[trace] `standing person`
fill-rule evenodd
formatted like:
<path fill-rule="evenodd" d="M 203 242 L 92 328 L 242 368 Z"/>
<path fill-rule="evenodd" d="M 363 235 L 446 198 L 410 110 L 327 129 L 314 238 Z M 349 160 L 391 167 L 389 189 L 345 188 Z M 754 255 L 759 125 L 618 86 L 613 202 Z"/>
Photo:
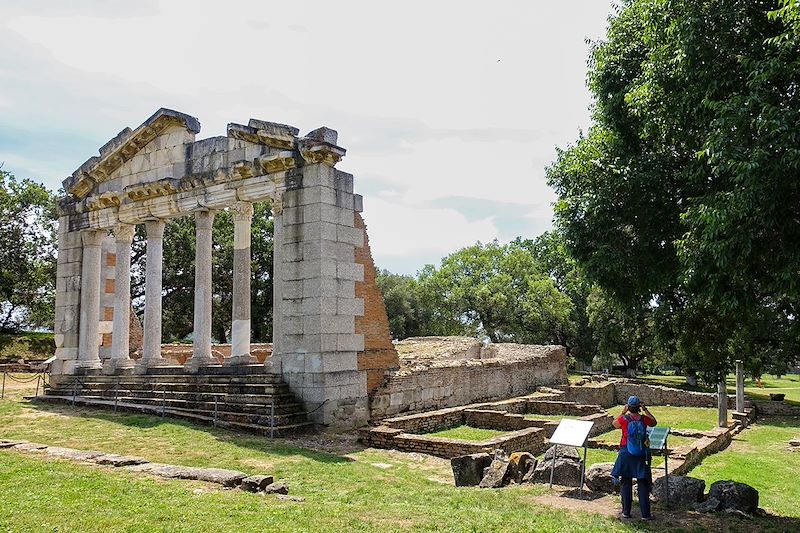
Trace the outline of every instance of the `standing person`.
<path fill-rule="evenodd" d="M 640 511 L 643 520 L 652 520 L 649 498 L 652 480 L 652 475 L 650 465 L 649 442 L 647 436 L 646 427 L 656 427 L 657 421 L 637 396 L 630 396 L 620 416 L 612 423 L 614 427 L 622 430 L 622 435 L 617 459 L 611 473 L 612 477 L 621 479 L 622 519 L 631 519 L 632 495 L 632 479 L 637 478 Z"/>

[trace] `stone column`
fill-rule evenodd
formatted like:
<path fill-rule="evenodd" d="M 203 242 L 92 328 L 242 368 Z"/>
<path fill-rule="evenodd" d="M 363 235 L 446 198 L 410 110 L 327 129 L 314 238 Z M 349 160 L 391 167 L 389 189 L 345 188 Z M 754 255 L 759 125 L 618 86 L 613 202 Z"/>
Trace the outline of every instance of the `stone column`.
<path fill-rule="evenodd" d="M 145 371 L 148 367 L 167 366 L 168 362 L 161 356 L 162 324 L 162 285 L 163 253 L 163 238 L 165 223 L 162 219 L 145 223 L 147 237 L 146 252 L 144 336 L 143 351 L 143 357 L 137 364 L 137 371 Z"/>
<path fill-rule="evenodd" d="M 270 372 L 281 373 L 281 353 L 283 353 L 283 345 L 281 333 L 282 311 L 281 305 L 283 298 L 281 282 L 281 274 L 283 263 L 283 231 L 282 200 L 276 200 L 272 205 L 273 225 L 273 301 L 272 324 L 272 355 L 265 360 L 265 371 Z"/>
<path fill-rule="evenodd" d="M 212 234 L 214 215 L 214 211 L 201 211 L 195 213 L 196 233 L 195 278 L 193 352 L 192 358 L 184 366 L 189 370 L 196 370 L 203 366 L 217 364 L 217 360 L 211 356 L 212 299 Z"/>
<path fill-rule="evenodd" d="M 253 207 L 251 203 L 239 201 L 231 208 L 234 220 L 234 253 L 233 276 L 232 329 L 232 354 L 225 364 L 252 364 L 257 362 L 256 358 L 250 355 L 251 307 L 251 294 L 250 290 L 251 270 L 251 230 L 253 211 Z"/>
<path fill-rule="evenodd" d="M 737 359 L 736 364 L 736 411 L 743 413 L 745 409 L 744 402 L 744 376 L 743 361 Z"/>
<path fill-rule="evenodd" d="M 135 230 L 135 225 L 120 224 L 115 227 L 113 231 L 116 241 L 115 286 L 111 357 L 105 364 L 104 373 L 114 373 L 118 370 L 135 367 L 134 362 L 130 357 L 129 341 L 130 329 L 130 313 L 131 305 L 130 282 L 131 245 Z"/>
<path fill-rule="evenodd" d="M 718 384 L 718 417 L 719 427 L 727 427 L 728 418 L 727 414 L 728 404 L 728 400 L 726 388 L 726 382 L 724 376 L 723 377 Z"/>
<path fill-rule="evenodd" d="M 99 330 L 100 288 L 101 278 L 101 246 L 103 239 L 106 235 L 106 231 L 88 230 L 81 233 L 83 248 L 83 259 L 81 275 L 80 315 L 79 330 L 79 350 L 77 368 L 90 369 L 101 369 L 102 365 L 99 356 L 100 335 Z"/>

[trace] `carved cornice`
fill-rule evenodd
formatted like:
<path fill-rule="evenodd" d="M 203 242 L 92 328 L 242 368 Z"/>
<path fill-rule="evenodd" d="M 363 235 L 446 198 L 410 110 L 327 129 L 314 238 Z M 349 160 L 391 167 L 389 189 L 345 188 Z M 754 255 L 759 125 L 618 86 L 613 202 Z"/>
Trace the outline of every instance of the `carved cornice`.
<path fill-rule="evenodd" d="M 168 178 L 143 184 L 125 187 L 124 192 L 132 201 L 139 201 L 161 196 L 166 196 L 180 191 L 180 180 L 172 178 Z"/>
<path fill-rule="evenodd" d="M 256 158 L 254 162 L 262 168 L 264 173 L 271 174 L 297 168 L 297 160 L 294 151 L 283 151 L 271 156 Z"/>

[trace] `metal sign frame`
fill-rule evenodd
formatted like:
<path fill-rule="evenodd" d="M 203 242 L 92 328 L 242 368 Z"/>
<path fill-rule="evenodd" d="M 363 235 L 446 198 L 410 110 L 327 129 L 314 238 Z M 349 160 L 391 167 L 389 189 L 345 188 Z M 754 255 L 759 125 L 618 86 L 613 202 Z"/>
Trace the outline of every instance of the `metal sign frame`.
<path fill-rule="evenodd" d="M 583 447 L 584 454 L 581 463 L 580 497 L 583 497 L 583 488 L 585 480 L 586 461 L 588 448 L 587 444 L 590 433 L 595 423 L 591 421 L 568 419 L 564 418 L 559 424 L 549 440 L 554 445 L 552 459 L 549 486 L 552 489 L 554 474 L 554 467 L 558 454 L 558 445 L 577 447 Z"/>
<path fill-rule="evenodd" d="M 649 450 L 652 457 L 653 450 L 654 451 L 658 452 L 657 455 L 663 455 L 664 459 L 665 483 L 666 494 L 665 497 L 665 502 L 669 500 L 670 493 L 669 488 L 669 480 L 668 465 L 669 449 L 667 444 L 669 435 L 671 434 L 671 427 L 659 426 L 654 427 L 648 427 L 647 432 L 649 437 L 654 431 L 664 429 L 665 431 L 661 447 L 654 450 L 652 447 L 652 440 Z"/>

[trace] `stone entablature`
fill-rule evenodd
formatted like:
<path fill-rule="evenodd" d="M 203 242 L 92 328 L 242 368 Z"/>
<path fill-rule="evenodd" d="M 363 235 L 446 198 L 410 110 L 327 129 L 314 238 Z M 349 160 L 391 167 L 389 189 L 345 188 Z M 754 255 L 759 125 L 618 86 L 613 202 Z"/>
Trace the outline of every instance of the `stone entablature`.
<path fill-rule="evenodd" d="M 134 130 L 126 128 L 64 181 L 65 196 L 59 200 L 58 266 L 55 327 L 56 359 L 52 370 L 57 374 L 148 372 L 155 367 L 175 364 L 162 356 L 161 339 L 162 257 L 165 222 L 173 218 L 192 215 L 196 221 L 194 344 L 185 371 L 194 373 L 202 366 L 220 364 L 211 348 L 211 237 L 214 213 L 225 208 L 235 211 L 234 245 L 232 355 L 224 364 L 255 365 L 250 343 L 250 225 L 253 202 L 271 202 L 275 225 L 273 354 L 266 361 L 267 371 L 279 373 L 309 410 L 316 423 L 350 428 L 367 422 L 367 372 L 359 366 L 358 353 L 364 351 L 364 335 L 356 332 L 355 318 L 364 315 L 363 299 L 355 295 L 355 284 L 364 280 L 364 264 L 356 261 L 356 250 L 364 245 L 364 228 L 356 226 L 355 213 L 361 210 L 362 198 L 353 192 L 353 176 L 333 168 L 346 153 L 337 143 L 337 132 L 323 126 L 300 138 L 297 127 L 251 119 L 247 125 L 229 123 L 226 136 L 195 140 L 201 124 L 192 116 L 162 108 Z M 131 238 L 135 224 L 144 224 L 147 236 L 145 309 L 142 357 L 135 361 L 130 356 L 129 327 Z"/>

